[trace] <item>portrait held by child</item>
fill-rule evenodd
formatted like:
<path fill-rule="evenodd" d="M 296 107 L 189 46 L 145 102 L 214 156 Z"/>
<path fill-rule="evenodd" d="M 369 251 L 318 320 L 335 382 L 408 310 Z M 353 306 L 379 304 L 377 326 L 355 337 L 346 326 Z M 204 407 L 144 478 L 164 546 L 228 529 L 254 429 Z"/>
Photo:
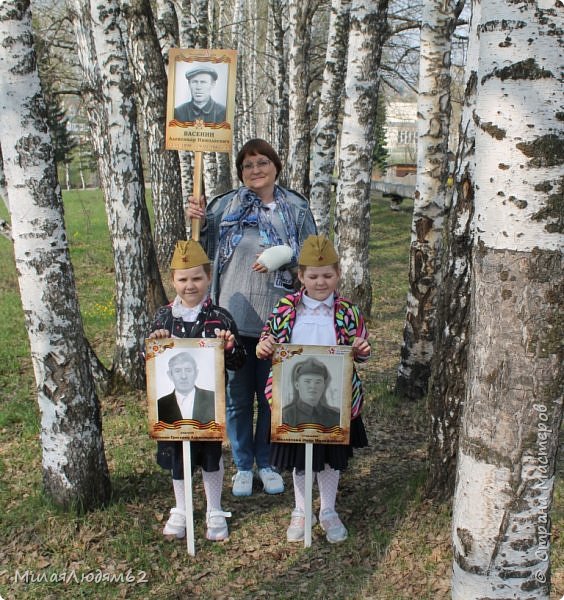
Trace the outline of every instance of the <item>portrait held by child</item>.
<path fill-rule="evenodd" d="M 239 339 L 236 324 L 228 311 L 213 304 L 207 293 L 211 282 L 211 268 L 209 259 L 198 242 L 190 240 L 177 242 L 171 263 L 172 284 L 177 295 L 173 302 L 158 309 L 151 325 L 150 339 L 177 338 L 218 338 L 224 340 L 224 363 L 226 369 L 235 370 L 244 365 L 246 353 Z M 168 422 L 184 419 L 193 419 L 205 422 L 214 419 L 214 395 L 212 391 L 198 389 L 195 383 L 198 373 L 198 365 L 189 352 L 184 351 L 176 354 L 169 360 L 167 373 L 175 388 L 173 392 L 159 399 L 158 404 L 159 419 Z M 192 473 L 197 467 L 201 467 L 207 507 L 206 515 L 207 539 L 214 541 L 225 540 L 229 536 L 226 517 L 230 515 L 222 510 L 221 500 L 224 472 L 221 441 L 197 441 L 187 442 L 191 444 Z M 176 505 L 171 509 L 169 518 L 163 529 L 163 535 L 182 539 L 186 534 L 186 507 L 184 481 L 183 447 L 181 441 L 157 441 L 157 464 L 171 472 Z"/>
<path fill-rule="evenodd" d="M 370 357 L 370 346 L 367 340 L 368 334 L 363 317 L 357 306 L 337 293 L 340 276 L 339 260 L 331 241 L 324 236 L 311 235 L 305 241 L 298 260 L 298 277 L 303 287 L 300 291 L 286 295 L 277 303 L 263 330 L 255 352 L 259 358 L 269 358 L 274 354 L 275 344 L 293 344 L 330 346 L 343 345 L 351 346 L 354 360 L 361 363 Z M 350 382 L 352 397 L 350 420 L 350 444 L 313 444 L 313 470 L 319 488 L 320 504 L 319 522 L 329 542 L 334 543 L 346 540 L 348 533 L 335 509 L 340 472 L 347 468 L 349 459 L 353 454 L 353 448 L 367 447 L 368 441 L 360 413 L 363 400 L 363 390 L 357 373 L 354 368 Z M 293 475 L 295 503 L 287 533 L 287 541 L 303 541 L 305 529 L 305 443 L 271 443 L 271 463 L 280 470 L 291 470 Z M 312 363 L 302 367 L 317 375 L 317 384 L 326 376 L 323 367 Z M 272 375 L 268 381 L 266 392 L 268 398 L 272 399 Z M 298 372 L 295 386 L 302 386 Z"/>
<path fill-rule="evenodd" d="M 282 422 L 293 427 L 305 423 L 316 423 L 328 428 L 340 425 L 340 408 L 328 404 L 326 394 L 331 378 L 329 371 L 326 365 L 315 357 L 310 357 L 293 365 L 290 382 L 293 397 L 292 401 L 283 407 Z"/>

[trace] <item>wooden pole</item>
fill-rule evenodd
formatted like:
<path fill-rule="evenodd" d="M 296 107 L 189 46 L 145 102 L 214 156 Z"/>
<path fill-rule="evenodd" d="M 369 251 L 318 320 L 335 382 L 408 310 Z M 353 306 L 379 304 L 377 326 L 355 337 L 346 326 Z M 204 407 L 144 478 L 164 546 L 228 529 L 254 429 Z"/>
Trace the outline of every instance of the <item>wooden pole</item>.
<path fill-rule="evenodd" d="M 194 158 L 193 183 L 193 195 L 198 203 L 203 192 L 203 153 L 199 151 L 194 151 Z M 201 220 L 197 218 L 191 218 L 191 239 L 195 241 L 200 241 L 200 236 Z"/>

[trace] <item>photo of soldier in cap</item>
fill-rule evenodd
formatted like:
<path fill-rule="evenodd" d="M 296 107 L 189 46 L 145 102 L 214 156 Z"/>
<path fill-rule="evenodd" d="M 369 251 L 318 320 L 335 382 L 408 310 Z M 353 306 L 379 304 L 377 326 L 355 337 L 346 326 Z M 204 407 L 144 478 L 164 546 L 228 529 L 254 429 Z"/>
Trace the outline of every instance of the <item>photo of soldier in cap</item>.
<path fill-rule="evenodd" d="M 328 367 L 320 359 L 311 356 L 302 361 L 296 363 L 289 374 L 289 380 L 286 389 L 292 389 L 291 401 L 283 406 L 282 415 L 282 422 L 294 428 L 303 423 L 316 423 L 328 428 L 340 425 L 340 407 L 330 403 L 328 398 L 331 376 Z"/>
<path fill-rule="evenodd" d="M 186 98 L 185 89 L 181 82 L 185 79 L 189 94 L 189 100 L 174 107 L 174 119 L 181 122 L 194 122 L 201 119 L 204 123 L 223 123 L 226 119 L 226 88 L 225 81 L 220 76 L 219 67 L 204 63 L 200 63 L 196 65 L 191 64 L 184 74 L 184 78 L 178 78 L 177 85 L 182 96 Z"/>

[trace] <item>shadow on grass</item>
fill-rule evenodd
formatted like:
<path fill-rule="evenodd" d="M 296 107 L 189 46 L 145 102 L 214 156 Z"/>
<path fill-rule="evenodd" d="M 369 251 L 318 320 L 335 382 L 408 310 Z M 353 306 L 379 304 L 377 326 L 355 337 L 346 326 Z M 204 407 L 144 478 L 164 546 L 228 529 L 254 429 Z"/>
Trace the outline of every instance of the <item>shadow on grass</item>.
<path fill-rule="evenodd" d="M 370 588 L 370 582 L 386 554 L 390 542 L 399 531 L 407 514 L 419 501 L 425 475 L 424 435 L 415 431 L 417 419 L 412 418 L 415 407 L 396 404 L 384 420 L 380 407 L 368 408 L 365 419 L 371 443 L 369 448 L 356 451 L 347 471 L 342 474 L 337 499 L 337 509 L 349 532 L 348 540 L 339 544 L 329 544 L 319 526 L 313 527 L 311 548 L 304 548 L 303 543 L 286 542 L 286 530 L 294 503 L 291 476 L 285 472 L 286 492 L 279 496 L 267 496 L 256 489 L 251 498 L 233 498 L 226 489 L 224 495 L 224 508 L 233 512 L 230 525 L 231 539 L 216 551 L 225 558 L 218 567 L 219 573 L 213 570 L 214 560 L 210 561 L 207 575 L 181 587 L 166 598 L 194 598 L 198 597 L 303 599 L 324 598 L 384 598 Z M 196 539 L 204 555 L 195 561 L 200 562 L 210 553 L 215 554 L 211 543 Z M 314 483 L 314 513 L 319 511 L 318 491 Z M 204 529 L 196 527 L 202 536 Z M 378 423 L 372 418 L 378 414 Z"/>

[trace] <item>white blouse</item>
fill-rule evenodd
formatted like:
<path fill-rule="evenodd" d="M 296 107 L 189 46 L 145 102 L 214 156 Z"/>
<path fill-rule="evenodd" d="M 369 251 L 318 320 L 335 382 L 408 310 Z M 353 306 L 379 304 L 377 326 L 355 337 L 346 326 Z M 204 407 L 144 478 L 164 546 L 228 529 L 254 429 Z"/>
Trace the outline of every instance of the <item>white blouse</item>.
<path fill-rule="evenodd" d="M 292 331 L 291 340 L 291 344 L 316 345 L 326 345 L 333 346 L 337 344 L 334 320 L 334 298 L 332 293 L 325 299 L 320 301 L 312 299 L 304 293 L 301 300 L 296 309 L 296 320 Z"/>

